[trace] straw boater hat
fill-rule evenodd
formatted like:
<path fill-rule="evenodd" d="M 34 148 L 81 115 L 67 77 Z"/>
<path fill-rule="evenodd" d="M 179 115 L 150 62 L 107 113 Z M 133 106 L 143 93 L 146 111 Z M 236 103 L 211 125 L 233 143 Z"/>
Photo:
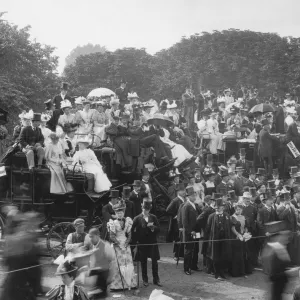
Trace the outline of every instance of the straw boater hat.
<path fill-rule="evenodd" d="M 72 108 L 72 105 L 70 101 L 66 99 L 67 100 L 63 100 L 61 103 L 61 109 L 68 108 Z"/>

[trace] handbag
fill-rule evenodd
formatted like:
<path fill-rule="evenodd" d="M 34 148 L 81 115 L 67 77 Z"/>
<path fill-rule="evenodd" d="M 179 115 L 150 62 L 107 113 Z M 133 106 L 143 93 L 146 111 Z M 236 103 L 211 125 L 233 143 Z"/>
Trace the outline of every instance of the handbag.
<path fill-rule="evenodd" d="M 73 170 L 65 169 L 65 177 L 67 181 L 79 181 L 86 182 L 87 180 L 87 178 L 86 173 L 85 173 L 82 171 L 75 171 L 76 165 L 79 163 L 75 163 Z"/>

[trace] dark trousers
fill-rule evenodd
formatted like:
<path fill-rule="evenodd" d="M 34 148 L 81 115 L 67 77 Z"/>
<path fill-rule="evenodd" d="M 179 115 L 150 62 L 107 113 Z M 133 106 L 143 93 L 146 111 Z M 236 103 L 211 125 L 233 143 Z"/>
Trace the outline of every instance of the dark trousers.
<path fill-rule="evenodd" d="M 271 284 L 271 295 L 270 299 L 275 300 L 281 300 L 284 298 L 282 297 L 285 289 L 285 287 L 288 281 L 287 277 L 285 274 L 281 274 L 279 275 L 271 276 L 270 278 L 272 283 Z"/>
<path fill-rule="evenodd" d="M 273 161 L 272 157 L 265 157 L 263 158 L 264 166 L 264 167 L 266 171 L 269 176 L 272 176 L 273 166 Z"/>
<path fill-rule="evenodd" d="M 107 278 L 108 280 L 109 271 L 107 270 L 103 271 L 99 270 L 91 270 L 90 276 L 97 276 L 96 286 L 102 290 L 102 292 L 106 292 L 107 290 L 108 285 Z"/>
<path fill-rule="evenodd" d="M 195 243 L 187 243 L 185 244 L 184 263 L 184 271 L 186 272 L 191 270 L 192 269 L 196 269 L 197 267 L 198 260 L 199 246 L 199 241 L 195 241 L 194 239 Z"/>
<path fill-rule="evenodd" d="M 222 277 L 226 276 L 224 274 L 224 273 L 227 267 L 227 263 L 225 263 L 221 261 L 214 261 L 213 264 L 214 272 L 215 274 L 215 278 L 217 278 L 221 276 Z"/>
<path fill-rule="evenodd" d="M 153 282 L 159 282 L 158 267 L 158 261 L 156 259 L 152 259 L 152 268 Z M 141 260 L 142 277 L 143 281 L 148 282 L 147 265 L 147 257 L 142 259 Z"/>

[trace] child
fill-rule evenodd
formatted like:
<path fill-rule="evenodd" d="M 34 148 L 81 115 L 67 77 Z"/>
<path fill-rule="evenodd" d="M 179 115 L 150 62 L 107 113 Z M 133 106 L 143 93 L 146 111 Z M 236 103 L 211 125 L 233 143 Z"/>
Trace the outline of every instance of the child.
<path fill-rule="evenodd" d="M 87 295 L 81 287 L 75 285 L 75 281 L 77 270 L 77 268 L 73 262 L 65 261 L 64 263 L 60 264 L 57 270 L 56 275 L 60 275 L 64 285 L 57 286 L 50 290 L 46 295 L 50 300 L 87 300 L 89 299 Z"/>
<path fill-rule="evenodd" d="M 86 138 L 80 137 L 77 142 L 79 149 L 74 155 L 73 160 L 73 166 L 77 163 L 81 163 L 84 172 L 89 173 L 94 175 L 94 179 L 95 183 L 94 188 L 95 192 L 98 193 L 109 190 L 112 185 L 107 176 L 103 171 L 102 167 L 95 154 L 91 149 L 87 149 L 88 145 L 90 144 L 90 140 Z"/>

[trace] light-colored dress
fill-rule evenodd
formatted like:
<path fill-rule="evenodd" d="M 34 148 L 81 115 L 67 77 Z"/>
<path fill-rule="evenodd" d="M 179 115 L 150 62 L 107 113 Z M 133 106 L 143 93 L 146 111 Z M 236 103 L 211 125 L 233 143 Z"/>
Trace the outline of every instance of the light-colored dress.
<path fill-rule="evenodd" d="M 101 112 L 96 112 L 93 117 L 94 125 L 94 132 L 96 136 L 95 137 L 94 142 L 96 146 L 99 146 L 101 141 L 106 139 L 105 128 L 108 123 L 108 118 L 105 112 L 99 113 Z"/>
<path fill-rule="evenodd" d="M 124 224 L 123 229 L 119 220 L 110 220 L 107 224 L 108 230 L 113 237 L 119 242 L 118 246 L 114 245 L 117 260 L 117 264 L 114 264 L 114 274 L 111 285 L 110 284 L 110 289 L 114 290 L 118 290 L 123 289 L 123 283 L 125 289 L 135 288 L 137 285 L 133 262 L 130 246 L 125 247 L 125 243 L 127 239 L 126 235 L 130 234 L 133 222 L 131 218 L 127 217 L 122 223 Z"/>
<path fill-rule="evenodd" d="M 91 109 L 87 110 L 81 110 L 76 113 L 75 121 L 79 124 L 79 127 L 77 133 L 80 134 L 89 134 L 92 132 L 94 123 L 94 115 L 98 112 L 94 109 Z"/>
<path fill-rule="evenodd" d="M 83 149 L 85 150 L 80 150 L 75 153 L 73 157 L 73 165 L 80 162 L 82 164 L 83 170 L 84 172 L 89 173 L 94 175 L 95 184 L 94 188 L 95 192 L 100 193 L 100 192 L 109 190 L 112 185 L 107 176 L 107 175 L 103 172 L 102 167 L 95 154 L 91 149 Z"/>
<path fill-rule="evenodd" d="M 67 115 L 65 114 L 61 115 L 58 120 L 58 125 L 62 126 L 62 127 L 66 124 L 73 124 L 75 121 L 75 114 L 71 114 L 73 113 Z"/>
<path fill-rule="evenodd" d="M 49 128 L 42 126 L 40 126 L 42 133 L 44 137 L 44 142 L 45 146 L 48 146 L 51 142 L 51 138 L 50 140 L 49 136 L 52 132 Z"/>
<path fill-rule="evenodd" d="M 210 118 L 211 119 L 208 119 L 206 124 L 207 126 L 207 130 L 210 135 L 210 139 L 209 147 L 211 154 L 217 154 L 217 150 L 224 150 L 223 141 L 223 136 L 219 131 L 218 121 Z"/>
<path fill-rule="evenodd" d="M 169 131 L 163 128 L 164 133 L 165 137 L 160 137 L 161 141 L 167 144 L 171 147 L 172 156 L 173 158 L 177 158 L 174 164 L 174 166 L 178 166 L 179 165 L 184 161 L 188 159 L 192 158 L 193 155 L 189 153 L 186 149 L 186 148 L 179 144 L 175 143 L 169 139 L 170 134 Z"/>
<path fill-rule="evenodd" d="M 63 155 L 64 151 L 60 143 L 54 144 L 50 143 L 46 148 L 45 152 L 45 156 L 46 162 L 51 172 L 51 176 L 50 193 L 57 194 L 64 194 L 71 190 L 71 188 L 67 183 L 64 174 L 62 166 L 63 160 L 64 162 Z"/>

